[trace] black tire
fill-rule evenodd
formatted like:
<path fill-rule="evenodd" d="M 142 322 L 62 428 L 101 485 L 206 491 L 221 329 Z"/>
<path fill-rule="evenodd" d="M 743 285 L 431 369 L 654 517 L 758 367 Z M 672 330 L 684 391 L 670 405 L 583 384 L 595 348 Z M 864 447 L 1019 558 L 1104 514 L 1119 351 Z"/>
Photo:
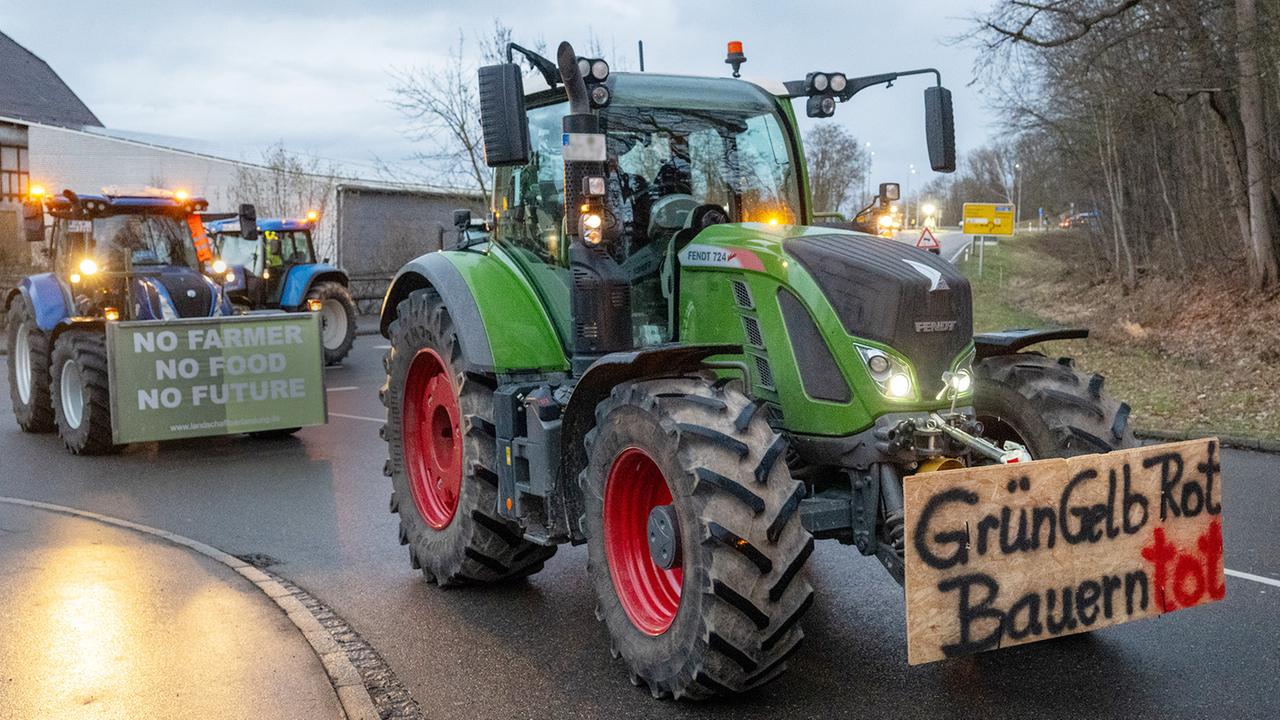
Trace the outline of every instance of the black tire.
<path fill-rule="evenodd" d="M 67 330 L 56 338 L 51 361 L 52 378 L 51 393 L 59 435 L 68 451 L 77 455 L 101 455 L 116 452 L 118 448 L 112 441 L 109 386 L 105 337 L 101 330 Z M 69 416 L 63 401 L 63 383 L 74 381 L 65 374 L 73 366 L 80 379 L 70 391 L 80 393 L 81 403 L 79 417 Z"/>
<path fill-rule="evenodd" d="M 399 542 L 408 545 L 411 565 L 440 586 L 491 583 L 536 573 L 555 552 L 555 546 L 543 546 L 524 540 L 518 527 L 497 515 L 498 493 L 495 458 L 496 448 L 493 421 L 493 392 L 497 381 L 491 376 L 465 371 L 457 336 L 448 309 L 434 289 L 417 290 L 397 306 L 397 319 L 389 327 L 391 347 L 385 358 L 388 378 L 380 393 L 388 414 L 382 434 L 388 446 L 388 458 L 383 471 L 393 482 L 390 510 L 400 516 Z M 406 460 L 406 432 L 414 429 L 405 424 L 406 389 L 415 358 L 429 350 L 445 363 L 443 371 L 450 378 L 452 401 L 460 412 L 461 476 L 455 509 L 446 525 L 434 528 L 421 511 L 410 486 L 412 482 Z"/>
<path fill-rule="evenodd" d="M 735 389 L 702 377 L 657 379 L 621 385 L 596 408 L 596 427 L 586 437 L 589 461 L 580 478 L 585 505 L 589 569 L 598 599 L 597 617 L 607 627 L 613 655 L 628 664 L 633 684 L 645 683 L 654 697 L 698 699 L 744 692 L 774 679 L 786 670 L 786 660 L 804 637 L 798 622 L 814 597 L 805 565 L 815 542 L 801 524 L 799 508 L 806 487 L 792 478 L 785 462 L 786 439 L 774 432 L 752 402 Z M 606 538 L 605 523 L 612 523 L 614 538 L 624 526 L 605 504 L 619 502 L 607 493 L 615 461 L 622 470 L 637 448 L 647 455 L 669 487 L 683 556 L 681 590 L 668 626 L 657 635 L 633 621 L 614 577 L 609 558 L 627 568 L 615 540 Z M 627 475 L 630 486 L 639 483 L 639 470 Z"/>
<path fill-rule="evenodd" d="M 54 413 L 50 398 L 49 345 L 48 335 L 38 329 L 33 309 L 25 296 L 18 296 L 12 301 L 7 315 L 6 332 L 6 345 L 9 357 L 8 368 L 8 379 L 13 410 L 18 425 L 23 431 L 33 433 L 49 433 L 56 430 Z M 27 398 L 23 399 L 19 386 L 17 349 L 19 330 L 25 328 L 30 374 Z"/>
<path fill-rule="evenodd" d="M 302 428 L 298 427 L 286 428 L 252 432 L 248 433 L 249 438 L 264 440 L 271 440 L 287 438 L 297 433 Z"/>
<path fill-rule="evenodd" d="M 339 363 L 348 355 L 353 346 L 357 328 L 357 308 L 347 287 L 335 281 L 322 281 L 313 285 L 307 294 L 307 298 L 320 300 L 324 304 L 332 303 L 341 306 L 341 310 L 345 317 L 345 330 L 340 334 L 335 336 L 328 341 L 324 339 L 324 310 L 322 310 L 322 343 L 325 365 L 333 365 Z"/>
<path fill-rule="evenodd" d="M 975 365 L 975 408 L 978 418 L 984 425 L 984 437 L 998 441 L 1011 440 L 1022 443 L 1035 459 L 1098 453 L 1137 446 L 1129 421 L 1130 407 L 1103 392 L 1104 378 L 1098 374 L 1087 375 L 1076 369 L 1069 357 L 1054 360 L 1036 353 L 1019 353 L 983 359 Z"/>

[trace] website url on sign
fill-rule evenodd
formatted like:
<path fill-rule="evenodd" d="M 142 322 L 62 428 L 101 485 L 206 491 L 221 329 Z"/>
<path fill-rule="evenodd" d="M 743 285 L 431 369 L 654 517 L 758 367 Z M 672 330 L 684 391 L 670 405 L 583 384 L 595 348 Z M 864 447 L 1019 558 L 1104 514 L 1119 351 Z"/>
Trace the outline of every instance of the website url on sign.
<path fill-rule="evenodd" d="M 170 432 L 180 432 L 196 430 L 223 429 L 232 429 L 247 426 L 260 426 L 266 424 L 275 424 L 281 421 L 281 416 L 268 416 L 270 417 L 225 419 L 193 423 L 176 424 L 169 426 Z"/>

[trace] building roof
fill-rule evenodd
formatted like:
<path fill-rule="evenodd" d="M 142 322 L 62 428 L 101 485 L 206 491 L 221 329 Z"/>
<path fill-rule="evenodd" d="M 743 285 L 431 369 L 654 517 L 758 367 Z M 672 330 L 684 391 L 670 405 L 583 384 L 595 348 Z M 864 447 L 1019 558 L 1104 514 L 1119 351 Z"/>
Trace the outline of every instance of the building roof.
<path fill-rule="evenodd" d="M 37 122 L 68 127 L 101 126 L 101 122 L 48 64 L 0 31 L 0 77 L 5 81 L 0 83 L 0 115 Z"/>

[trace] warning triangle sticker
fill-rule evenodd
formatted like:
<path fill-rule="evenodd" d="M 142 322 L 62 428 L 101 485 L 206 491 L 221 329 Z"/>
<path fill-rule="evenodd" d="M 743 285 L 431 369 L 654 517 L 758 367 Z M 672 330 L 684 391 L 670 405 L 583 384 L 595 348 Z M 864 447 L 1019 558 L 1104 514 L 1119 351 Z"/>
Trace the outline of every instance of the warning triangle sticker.
<path fill-rule="evenodd" d="M 929 228 L 924 227 L 915 247 L 919 249 L 940 250 L 940 245 L 936 238 Z"/>

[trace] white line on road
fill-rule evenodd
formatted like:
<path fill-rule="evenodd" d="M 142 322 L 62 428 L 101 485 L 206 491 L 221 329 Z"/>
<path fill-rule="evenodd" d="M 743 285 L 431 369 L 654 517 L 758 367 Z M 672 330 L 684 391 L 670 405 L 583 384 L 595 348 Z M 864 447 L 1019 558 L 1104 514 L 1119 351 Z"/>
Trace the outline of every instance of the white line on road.
<path fill-rule="evenodd" d="M 1256 582 L 1276 587 L 1280 587 L 1280 580 L 1265 577 L 1249 573 L 1228 569 L 1224 569 L 1225 575 Z"/>
<path fill-rule="evenodd" d="M 384 344 L 386 345 L 375 345 L 373 349 L 378 350 L 387 350 L 391 348 L 392 347 L 388 344 Z"/>
<path fill-rule="evenodd" d="M 326 392 L 339 392 L 355 390 L 359 389 L 358 386 L 341 386 L 339 387 L 326 388 Z"/>
<path fill-rule="evenodd" d="M 386 422 L 386 418 L 378 418 L 330 412 L 327 414 L 331 417 L 334 417 L 372 422 L 382 423 Z"/>

